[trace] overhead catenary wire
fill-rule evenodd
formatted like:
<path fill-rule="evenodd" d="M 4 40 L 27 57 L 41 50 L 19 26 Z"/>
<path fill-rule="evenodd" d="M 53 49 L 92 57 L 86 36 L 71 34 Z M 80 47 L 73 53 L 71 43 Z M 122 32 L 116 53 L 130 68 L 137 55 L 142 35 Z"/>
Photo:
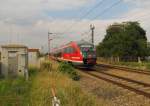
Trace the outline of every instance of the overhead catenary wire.
<path fill-rule="evenodd" d="M 93 19 L 97 19 L 99 17 L 103 15 L 108 11 L 119 4 L 119 2 L 120 4 L 122 0 L 120 0 L 114 3 L 110 6 L 103 10 L 100 14 L 96 15 Z M 145 22 L 145 18 L 143 19 L 139 19 L 138 21 L 144 20 Z M 82 35 L 86 34 L 86 32 L 85 32 L 80 35 Z M 136 19 L 137 21 L 137 16 Z M 90 13 L 89 12 L 89 14 L 90 14 Z M 73 26 L 72 25 L 72 27 L 73 27 Z"/>
<path fill-rule="evenodd" d="M 101 1 L 97 3 L 99 4 L 97 4 L 86 13 L 77 20 L 80 20 L 86 17 L 87 16 L 97 8 L 101 5 L 102 5 L 103 2 L 107 0 L 101 0 Z M 71 30 L 77 23 L 73 22 L 68 28 L 64 30 L 64 33 L 67 31 Z"/>
<path fill-rule="evenodd" d="M 107 0 L 102 0 L 97 4 L 85 14 L 80 18 L 78 19 L 80 20 L 88 15 L 95 10 L 98 6 L 102 5 L 103 2 Z M 108 11 L 110 11 L 108 10 L 112 8 L 121 2 L 123 0 L 120 0 L 116 2 L 109 7 L 104 10 L 99 14 L 95 17 L 93 18 L 95 19 L 99 16 L 100 16 L 107 12 Z M 72 26 L 68 26 L 70 27 L 66 29 L 63 33 L 65 33 L 67 31 L 71 30 L 74 26 L 78 24 L 79 23 L 74 23 L 72 24 L 70 25 Z M 85 33 L 85 32 L 84 31 L 84 33 Z M 82 33 L 82 35 L 83 35 L 83 34 Z"/>
<path fill-rule="evenodd" d="M 87 31 L 81 34 L 81 36 L 84 36 L 90 32 L 92 31 L 90 30 Z"/>
<path fill-rule="evenodd" d="M 119 4 L 119 2 L 120 4 L 122 0 L 120 0 L 116 2 L 112 4 L 112 5 L 105 9 L 101 12 L 99 12 L 101 13 L 97 15 L 91 20 L 98 18 L 98 17 L 103 15 L 104 14 L 112 8 Z M 104 0 L 101 1 L 91 9 L 89 10 L 91 11 L 89 11 L 84 15 L 80 18 L 80 20 L 88 15 L 92 12 L 99 6 L 103 3 L 101 2 L 104 2 Z M 71 24 L 71 26 L 68 26 L 70 27 L 66 29 L 63 33 L 65 33 L 65 32 L 70 30 L 77 24 L 79 23 L 74 23 L 76 24 Z M 85 31 L 84 33 L 81 34 L 84 35 Z"/>
<path fill-rule="evenodd" d="M 93 19 L 97 19 L 100 15 L 101 16 L 111 9 L 117 5 L 121 3 L 122 0 L 118 0 L 118 1 L 114 3 L 110 6 L 103 10 L 100 14 L 96 15 Z"/>
<path fill-rule="evenodd" d="M 100 14 L 96 15 L 93 19 L 97 19 L 100 15 L 101 16 L 111 9 L 116 6 L 122 2 L 122 0 L 118 0 L 118 1 L 114 3 L 110 6 L 103 10 Z"/>
<path fill-rule="evenodd" d="M 104 1 L 105 1 L 107 0 L 102 0 L 92 8 L 84 15 L 79 19 L 82 19 L 89 15 L 90 13 L 91 15 L 91 11 L 92 12 L 101 5 L 102 5 Z"/>
<path fill-rule="evenodd" d="M 116 6 L 122 2 L 122 0 L 118 0 L 118 1 L 114 3 L 105 9 L 93 18 L 92 20 L 96 19 L 100 16 L 101 16 L 107 12 L 111 9 Z"/>

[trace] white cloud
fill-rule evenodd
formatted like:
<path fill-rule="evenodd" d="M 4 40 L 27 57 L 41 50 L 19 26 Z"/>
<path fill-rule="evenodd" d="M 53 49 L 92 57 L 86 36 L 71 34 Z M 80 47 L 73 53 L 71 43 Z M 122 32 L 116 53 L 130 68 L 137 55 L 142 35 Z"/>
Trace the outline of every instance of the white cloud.
<path fill-rule="evenodd" d="M 83 20 L 79 21 L 73 20 L 60 20 L 56 19 L 58 20 L 53 20 L 53 22 L 50 22 L 46 20 L 40 20 L 36 22 L 36 23 L 29 26 L 24 26 L 16 25 L 8 26 L 11 24 L 6 24 L 2 22 L 0 22 L 1 32 L 0 31 L 1 37 L 0 42 L 4 43 L 8 43 L 11 39 L 12 42 L 19 42 L 27 44 L 32 47 L 39 47 L 43 45 L 47 48 L 46 43 L 47 45 L 47 34 L 48 30 L 53 33 L 59 33 L 51 38 L 54 38 L 53 42 L 52 42 L 54 46 L 58 45 L 71 41 L 75 40 L 79 40 L 86 37 L 87 39 L 85 40 L 90 40 L 90 33 L 87 33 L 87 35 L 81 36 L 82 32 L 85 32 L 89 30 L 90 29 L 90 25 L 88 24 L 92 23 L 95 25 L 96 29 L 95 31 L 96 35 L 96 42 L 98 43 L 103 37 L 105 32 L 105 28 L 107 27 L 109 22 L 108 21 L 104 21 L 96 20 L 92 22 L 89 20 Z M 71 30 L 69 28 L 73 23 L 74 25 Z M 70 30 L 66 33 L 65 31 L 68 31 L 65 29 L 69 29 Z M 61 39 L 57 38 L 57 36 L 62 37 Z M 63 31 L 64 33 L 62 34 Z"/>
<path fill-rule="evenodd" d="M 132 4 L 137 6 L 133 9 L 124 14 L 120 19 L 123 21 L 138 21 L 141 25 L 146 31 L 147 33 L 147 37 L 150 42 L 150 29 L 149 31 L 150 27 L 150 19 L 149 21 L 150 15 L 150 0 L 123 0 L 126 2 L 132 3 Z"/>
<path fill-rule="evenodd" d="M 46 12 L 49 11 L 62 11 L 67 9 L 71 9 L 78 8 L 86 4 L 93 1 L 91 0 L 0 0 L 0 37 L 1 35 L 0 44 L 5 43 L 9 41 L 9 39 L 12 39 L 13 41 L 17 41 L 18 38 L 23 39 L 19 41 L 21 41 L 25 43 L 29 43 L 30 46 L 34 46 L 37 47 L 41 45 L 42 43 L 47 41 L 47 35 L 48 27 L 50 27 L 53 25 L 55 29 L 61 31 L 62 27 L 63 29 L 64 24 L 66 24 L 68 25 L 70 21 L 60 20 L 63 22 L 58 21 L 54 21 L 54 25 L 53 23 L 51 26 L 51 21 L 53 21 L 53 18 L 49 16 L 47 16 Z M 44 39 L 41 40 L 42 36 Z M 55 26 L 56 24 L 57 26 L 57 27 Z M 17 36 L 20 35 L 20 37 Z M 59 24 L 59 28 L 58 26 Z"/>
<path fill-rule="evenodd" d="M 145 8 L 150 6 L 150 0 L 125 0 L 123 1 L 132 3 L 141 8 L 142 7 L 144 7 Z"/>
<path fill-rule="evenodd" d="M 31 24 L 40 19 L 44 19 L 47 18 L 47 12 L 50 11 L 62 11 L 67 9 L 71 9 L 78 8 L 82 6 L 87 4 L 88 3 L 93 1 L 91 0 L 0 0 L 0 20 L 2 20 L 6 22 L 18 24 Z"/>
<path fill-rule="evenodd" d="M 0 43 L 7 43 L 11 40 L 13 42 L 20 42 L 26 44 L 31 47 L 38 47 L 43 46 L 47 49 L 47 35 L 48 29 L 50 32 L 57 33 L 61 33 L 65 31 L 73 24 L 74 24 L 73 28 L 69 30 L 69 33 L 61 34 L 57 34 L 66 38 L 63 39 L 53 40 L 52 43 L 55 46 L 59 44 L 64 44 L 62 43 L 67 42 L 70 40 L 78 40 L 82 38 L 89 40 L 90 38 L 90 33 L 87 33 L 87 35 L 81 36 L 81 32 L 85 32 L 89 30 L 90 24 L 94 24 L 96 28 L 95 31 L 95 38 L 96 44 L 102 40 L 106 32 L 105 32 L 108 25 L 109 25 L 115 22 L 119 22 L 131 20 L 140 20 L 142 27 L 147 30 L 147 34 L 149 41 L 150 39 L 150 23 L 148 18 L 150 17 L 149 12 L 150 14 L 150 4 L 148 4 L 150 0 L 145 0 L 147 2 L 143 2 L 144 0 L 123 0 L 126 2 L 133 3 L 138 6 L 134 9 L 131 10 L 122 16 L 116 19 L 104 20 L 92 20 L 94 21 L 86 20 L 74 20 L 54 19 L 50 17 L 45 16 L 45 11 L 54 10 L 60 11 L 66 9 L 68 9 L 77 8 L 86 4 L 87 3 L 91 2 L 93 0 L 0 0 L 0 37 L 1 35 Z"/>

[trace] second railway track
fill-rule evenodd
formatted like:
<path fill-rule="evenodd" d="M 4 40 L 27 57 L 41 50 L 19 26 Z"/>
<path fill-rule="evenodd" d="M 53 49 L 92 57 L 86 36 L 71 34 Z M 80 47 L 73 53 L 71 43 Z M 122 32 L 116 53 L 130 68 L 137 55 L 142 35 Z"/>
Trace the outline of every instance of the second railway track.
<path fill-rule="evenodd" d="M 131 68 L 120 66 L 113 65 L 107 64 L 98 64 L 95 66 L 99 67 L 103 67 L 107 68 L 116 69 L 129 72 L 134 73 L 142 74 L 146 75 L 150 75 L 150 71 L 148 70 L 137 69 Z"/>
<path fill-rule="evenodd" d="M 103 80 L 116 85 L 125 89 L 127 89 L 136 93 L 137 94 L 142 95 L 146 97 L 150 98 L 150 85 L 149 83 L 145 83 L 140 81 L 132 80 L 134 79 L 127 78 L 112 74 L 107 73 L 103 71 L 99 71 L 95 69 L 91 71 L 87 71 L 83 70 L 81 71 L 84 72 L 84 73 L 89 75 L 98 79 Z"/>

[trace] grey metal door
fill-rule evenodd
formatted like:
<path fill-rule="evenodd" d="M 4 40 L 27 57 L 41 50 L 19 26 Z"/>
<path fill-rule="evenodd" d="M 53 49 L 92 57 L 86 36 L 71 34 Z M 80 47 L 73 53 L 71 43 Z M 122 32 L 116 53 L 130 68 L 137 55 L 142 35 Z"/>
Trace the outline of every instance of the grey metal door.
<path fill-rule="evenodd" d="M 18 59 L 17 52 L 15 51 L 10 51 L 12 52 L 8 52 L 8 75 L 14 77 L 17 75 L 18 65 Z"/>

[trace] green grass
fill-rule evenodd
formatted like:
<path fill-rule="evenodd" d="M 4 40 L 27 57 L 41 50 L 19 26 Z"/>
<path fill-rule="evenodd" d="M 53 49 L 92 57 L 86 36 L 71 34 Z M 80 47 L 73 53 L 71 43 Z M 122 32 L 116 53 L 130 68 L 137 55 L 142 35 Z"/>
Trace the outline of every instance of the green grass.
<path fill-rule="evenodd" d="M 30 106 L 51 106 L 52 101 L 52 97 L 51 88 L 54 88 L 56 92 L 56 95 L 60 101 L 61 105 L 62 106 L 101 106 L 99 105 L 98 105 L 98 101 L 96 101 L 95 97 L 82 91 L 82 90 L 80 87 L 80 86 L 77 81 L 72 80 L 69 76 L 68 78 L 68 74 L 64 74 L 64 73 L 59 71 L 58 68 L 61 64 L 60 65 L 57 63 L 53 63 L 53 71 L 50 72 L 46 70 L 44 70 L 38 74 L 34 80 L 33 79 L 33 84 L 32 86 L 30 98 L 32 98 L 30 104 Z"/>
<path fill-rule="evenodd" d="M 29 77 L 30 75 L 29 81 L 26 81 L 23 77 L 19 77 L 15 79 L 1 79 L 0 82 L 0 104 L 2 104 L 4 106 L 11 106 L 13 105 L 26 106 L 29 102 L 30 88 L 32 84 L 32 80 L 35 75 L 36 75 L 37 71 L 37 69 L 35 68 L 30 68 L 29 71 Z"/>
<path fill-rule="evenodd" d="M 27 98 L 29 94 L 30 84 L 31 86 L 30 82 L 26 82 L 24 78 L 19 78 L 15 79 L 12 79 L 14 80 L 10 79 L 2 80 L 0 82 L 0 100 L 3 100 L 1 101 L 0 102 L 0 104 L 6 105 L 6 106 L 10 104 L 14 104 L 12 102 L 18 103 L 20 105 L 27 105 L 25 104 L 28 100 L 28 98 Z"/>
<path fill-rule="evenodd" d="M 80 86 L 77 81 L 72 80 L 68 75 L 58 71 L 59 64 L 55 63 L 53 65 L 53 71 L 48 71 L 46 68 L 39 70 L 37 68 L 31 67 L 29 71 L 29 81 L 25 81 L 25 79 L 20 77 L 21 78 L 11 79 L 6 79 L 0 80 L 0 106 L 51 106 L 52 104 L 52 95 L 51 90 L 52 86 L 54 88 L 56 92 L 56 96 L 57 96 L 61 103 L 61 106 L 100 106 L 98 101 L 95 99 L 97 98 L 81 90 Z"/>
<path fill-rule="evenodd" d="M 52 66 L 52 63 L 51 62 L 47 60 L 47 61 L 42 62 L 41 67 L 42 70 L 51 70 Z"/>
<path fill-rule="evenodd" d="M 77 72 L 71 64 L 64 62 L 63 62 L 59 64 L 58 70 L 61 72 L 69 75 L 69 77 L 76 81 L 78 81 L 80 78 L 79 74 Z"/>
<path fill-rule="evenodd" d="M 63 88 L 58 88 L 58 97 L 61 101 L 61 105 L 64 106 L 96 106 L 98 103 L 97 104 L 94 97 L 84 93 L 80 88 L 80 87 L 76 85 L 72 85 L 72 83 L 70 86 Z"/>
<path fill-rule="evenodd" d="M 71 72 L 77 72 L 69 65 L 59 64 L 56 62 L 52 62 L 53 66 L 52 69 L 54 70 L 50 71 L 46 68 L 40 70 L 34 67 L 31 67 L 29 71 L 29 81 L 25 81 L 25 79 L 20 77 L 21 78 L 13 79 L 6 79 L 0 80 L 0 106 L 52 106 L 52 97 L 51 88 L 55 88 L 56 95 L 60 101 L 60 106 L 110 106 L 115 105 L 120 106 L 115 103 L 114 98 L 118 98 L 121 95 L 123 95 L 123 92 L 119 91 L 112 86 L 112 88 L 108 83 L 108 85 L 105 83 L 101 83 L 102 86 L 92 90 L 92 93 L 93 93 L 98 96 L 98 98 L 92 94 L 89 92 L 82 89 L 80 83 L 77 81 L 72 80 L 72 78 L 70 78 Z M 125 65 L 130 65 L 129 63 L 125 63 Z M 136 67 L 136 64 L 132 65 Z M 149 66 L 150 66 L 150 64 L 145 64 Z M 62 70 L 60 72 L 59 68 L 60 69 Z"/>

